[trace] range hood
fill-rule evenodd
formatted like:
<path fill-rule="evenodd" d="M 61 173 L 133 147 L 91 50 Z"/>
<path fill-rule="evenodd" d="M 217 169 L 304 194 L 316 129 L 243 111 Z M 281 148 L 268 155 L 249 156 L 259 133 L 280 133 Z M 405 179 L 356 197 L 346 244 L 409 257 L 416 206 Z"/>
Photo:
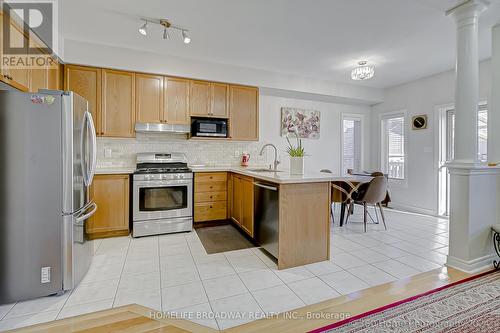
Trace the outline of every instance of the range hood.
<path fill-rule="evenodd" d="M 155 123 L 135 123 L 135 131 L 141 133 L 162 133 L 185 134 L 190 134 L 190 126 L 188 125 L 171 124 Z"/>

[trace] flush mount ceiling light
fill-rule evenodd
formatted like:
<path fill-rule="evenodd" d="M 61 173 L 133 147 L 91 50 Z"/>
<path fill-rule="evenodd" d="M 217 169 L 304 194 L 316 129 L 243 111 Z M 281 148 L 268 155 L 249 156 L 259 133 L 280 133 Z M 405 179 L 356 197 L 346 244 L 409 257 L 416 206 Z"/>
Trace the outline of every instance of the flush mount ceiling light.
<path fill-rule="evenodd" d="M 351 76 L 352 80 L 366 80 L 371 79 L 374 75 L 374 66 L 370 65 L 369 64 L 368 66 L 366 61 L 362 61 L 358 62 L 359 66 L 351 70 Z"/>
<path fill-rule="evenodd" d="M 170 40 L 170 36 L 169 29 L 174 29 L 180 31 L 182 35 L 182 39 L 185 44 L 189 44 L 191 42 L 191 38 L 189 36 L 189 30 L 183 27 L 178 26 L 173 24 L 169 21 L 165 19 L 161 19 L 141 18 L 145 23 L 139 28 L 139 33 L 144 36 L 148 34 L 147 30 L 148 26 L 148 23 L 157 24 L 163 27 L 163 40 Z"/>

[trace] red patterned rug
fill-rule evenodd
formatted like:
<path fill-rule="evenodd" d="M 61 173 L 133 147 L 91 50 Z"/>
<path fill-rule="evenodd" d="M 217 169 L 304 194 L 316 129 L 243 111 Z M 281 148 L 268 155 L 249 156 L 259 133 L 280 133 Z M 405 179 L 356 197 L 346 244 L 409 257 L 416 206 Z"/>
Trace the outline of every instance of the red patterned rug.
<path fill-rule="evenodd" d="M 442 332 L 463 333 L 472 332 L 500 332 L 500 271 L 495 271 L 454 283 L 368 312 L 330 325 L 322 328 L 311 331 L 311 333 L 356 333 L 362 332 L 366 333 L 407 332 L 431 333 Z"/>

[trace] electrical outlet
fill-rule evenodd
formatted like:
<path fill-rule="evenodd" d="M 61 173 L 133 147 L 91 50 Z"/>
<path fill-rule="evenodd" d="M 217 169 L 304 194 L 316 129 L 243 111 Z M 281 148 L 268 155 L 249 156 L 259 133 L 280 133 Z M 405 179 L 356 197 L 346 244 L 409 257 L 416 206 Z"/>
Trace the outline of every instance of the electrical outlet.
<path fill-rule="evenodd" d="M 240 152 L 239 151 L 235 151 L 234 153 L 234 157 L 239 157 L 240 156 Z"/>
<path fill-rule="evenodd" d="M 41 282 L 42 284 L 46 283 L 50 283 L 51 279 L 51 267 L 42 267 L 41 270 Z"/>

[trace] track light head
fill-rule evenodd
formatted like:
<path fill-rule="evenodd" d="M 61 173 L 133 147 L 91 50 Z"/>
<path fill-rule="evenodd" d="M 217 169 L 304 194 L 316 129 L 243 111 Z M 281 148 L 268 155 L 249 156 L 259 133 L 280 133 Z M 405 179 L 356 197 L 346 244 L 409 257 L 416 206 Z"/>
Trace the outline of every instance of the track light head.
<path fill-rule="evenodd" d="M 147 34 L 147 26 L 148 22 L 146 20 L 145 22 L 138 30 L 140 34 L 146 36 Z"/>
<path fill-rule="evenodd" d="M 182 30 L 182 34 L 183 40 L 185 44 L 189 44 L 191 42 L 191 38 L 189 36 L 187 31 L 186 30 Z"/>
<path fill-rule="evenodd" d="M 170 35 L 167 29 L 167 27 L 165 27 L 163 33 L 163 39 L 166 40 L 170 40 Z"/>

